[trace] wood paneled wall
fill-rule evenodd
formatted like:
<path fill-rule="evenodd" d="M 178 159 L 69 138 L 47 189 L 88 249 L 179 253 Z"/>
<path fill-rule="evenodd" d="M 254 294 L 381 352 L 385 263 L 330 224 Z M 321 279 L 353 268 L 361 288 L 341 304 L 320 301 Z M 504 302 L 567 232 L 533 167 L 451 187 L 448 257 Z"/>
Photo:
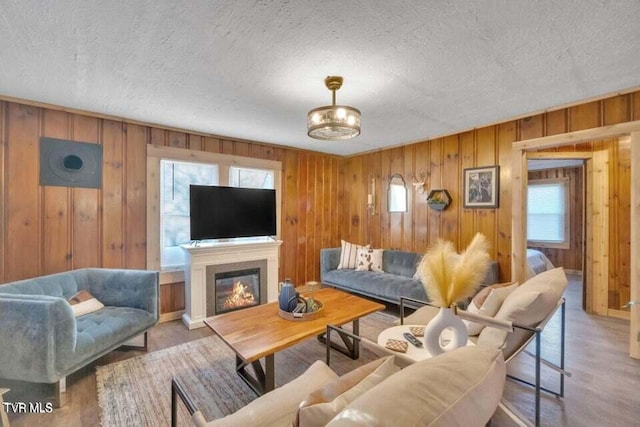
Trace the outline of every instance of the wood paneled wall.
<path fill-rule="evenodd" d="M 340 236 L 355 242 L 371 244 L 376 247 L 399 248 L 404 250 L 423 251 L 440 237 L 453 241 L 462 250 L 476 232 L 485 233 L 492 245 L 492 255 L 499 263 L 501 280 L 510 279 L 511 221 L 511 146 L 513 142 L 640 119 L 640 91 L 631 93 L 536 115 L 445 137 L 396 148 L 350 157 L 343 161 L 339 176 L 344 177 L 344 189 L 340 197 L 344 202 L 344 211 L 340 212 Z M 609 308 L 619 308 L 619 302 L 629 301 L 629 233 L 623 231 L 629 227 L 630 210 L 629 146 L 622 143 L 616 147 L 596 141 L 562 149 L 578 151 L 610 150 L 611 215 L 612 219 L 610 257 Z M 498 209 L 463 209 L 461 199 L 463 186 L 462 179 L 464 167 L 500 165 L 500 200 Z M 386 212 L 386 190 L 389 177 L 394 173 L 401 173 L 409 185 L 409 212 L 391 214 Z M 426 179 L 427 189 L 447 188 L 454 200 L 447 210 L 440 212 L 428 209 L 423 196 L 417 195 L 410 184 L 415 179 Z M 374 216 L 365 208 L 371 178 L 376 179 L 376 207 Z"/>
<path fill-rule="evenodd" d="M 483 232 L 492 244 L 492 255 L 499 263 L 502 280 L 509 279 L 511 266 L 511 144 L 516 141 L 640 119 L 640 91 L 410 145 L 342 159 L 332 156 L 266 145 L 211 137 L 6 101 L 0 101 L 0 201 L 0 278 L 3 282 L 88 266 L 144 268 L 146 256 L 146 182 L 144 163 L 147 143 L 276 160 L 283 163 L 282 247 L 280 277 L 291 277 L 297 284 L 319 278 L 319 249 L 339 245 L 340 238 L 381 247 L 423 251 L 439 237 L 451 240 L 462 250 L 477 231 Z M 41 135 L 102 144 L 104 148 L 104 184 L 101 190 L 57 187 L 40 187 L 38 183 L 38 142 Z M 610 148 L 612 235 L 619 236 L 610 252 L 610 307 L 618 308 L 629 296 L 629 233 L 625 232 L 629 219 L 629 169 L 628 144 Z M 463 168 L 500 164 L 500 204 L 498 209 L 463 209 L 461 202 Z M 409 187 L 409 212 L 389 214 L 386 210 L 386 187 L 392 173 L 402 173 Z M 426 188 L 447 188 L 454 200 L 447 210 L 440 212 L 429 209 L 424 197 L 415 193 L 411 184 L 414 179 L 426 181 Z M 181 284 L 163 286 L 164 311 L 181 309 Z M 375 178 L 376 209 L 367 211 L 367 193 Z M 578 152 L 604 149 L 601 142 L 573 146 Z"/>
<path fill-rule="evenodd" d="M 565 178 L 569 180 L 568 186 L 569 192 L 569 237 L 570 249 L 536 248 L 545 254 L 556 267 L 562 267 L 569 270 L 573 270 L 582 271 L 583 258 L 584 254 L 583 242 L 584 236 L 583 232 L 584 220 L 584 173 L 583 168 L 559 168 L 547 170 L 531 171 L 528 174 L 528 180 L 544 179 Z"/>
<path fill-rule="evenodd" d="M 148 129 L 140 126 L 70 114 L 65 112 L 0 101 L 0 110 L 2 117 L 0 133 L 3 139 L 2 170 L 2 255 L 0 262 L 0 278 L 5 282 L 73 269 L 94 266 L 136 268 L 145 268 L 145 170 L 146 142 Z M 94 189 L 59 187 L 43 187 L 39 185 L 39 139 L 44 136 L 101 144 L 103 148 L 103 189 Z"/>
<path fill-rule="evenodd" d="M 349 158 L 343 162 L 344 190 L 345 209 L 341 223 L 341 236 L 348 240 L 359 243 L 369 243 L 375 247 L 392 248 L 422 252 L 439 238 L 450 240 L 460 249 L 465 248 L 477 231 L 485 234 L 491 243 L 491 256 L 500 263 L 501 277 L 506 278 L 510 275 L 511 227 L 511 198 L 510 173 L 511 145 L 516 138 L 515 121 L 433 140 Z M 501 181 L 499 199 L 500 209 L 464 209 L 462 205 L 463 183 L 462 177 L 464 168 L 500 164 Z M 402 174 L 408 186 L 408 213 L 387 213 L 387 189 L 390 176 L 395 173 Z M 436 211 L 429 208 L 426 202 L 426 197 L 430 189 L 448 189 L 453 201 L 445 211 Z M 376 182 L 376 200 L 375 213 L 366 210 L 367 191 L 373 178 Z M 412 182 L 425 180 L 426 192 L 420 196 L 414 189 Z"/>
<path fill-rule="evenodd" d="M 0 179 L 0 201 L 0 283 L 84 267 L 146 268 L 146 144 L 153 144 L 281 161 L 283 166 L 282 240 L 280 278 L 291 277 L 296 284 L 319 279 L 319 248 L 338 245 L 338 166 L 340 158 L 261 144 L 222 139 L 40 107 L 0 100 Z M 41 136 L 102 144 L 104 157 L 102 189 L 93 189 L 39 186 L 39 140 Z M 182 282 L 161 286 L 161 307 L 163 313 L 184 309 L 184 287 Z"/>

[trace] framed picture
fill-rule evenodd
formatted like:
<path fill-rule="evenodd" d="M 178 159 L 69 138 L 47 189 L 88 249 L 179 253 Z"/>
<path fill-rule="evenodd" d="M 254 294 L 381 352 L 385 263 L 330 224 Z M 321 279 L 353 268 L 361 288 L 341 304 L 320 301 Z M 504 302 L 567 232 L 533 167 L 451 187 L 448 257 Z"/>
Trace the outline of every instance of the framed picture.
<path fill-rule="evenodd" d="M 499 166 L 488 166 L 490 167 L 468 168 L 464 169 L 464 178 L 463 208 L 498 208 L 499 184 Z"/>

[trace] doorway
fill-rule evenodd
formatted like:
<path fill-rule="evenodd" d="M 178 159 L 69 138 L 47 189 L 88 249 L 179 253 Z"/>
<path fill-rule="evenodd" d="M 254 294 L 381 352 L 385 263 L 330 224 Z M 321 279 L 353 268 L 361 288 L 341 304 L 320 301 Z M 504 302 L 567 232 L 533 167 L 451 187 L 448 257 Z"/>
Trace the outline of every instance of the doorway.
<path fill-rule="evenodd" d="M 532 276 L 553 268 L 562 267 L 569 278 L 569 285 L 572 289 L 570 295 L 578 300 L 573 302 L 586 311 L 586 296 L 584 276 L 584 266 L 586 257 L 585 218 L 586 184 L 585 162 L 591 157 L 589 153 L 578 153 L 579 158 L 573 153 L 563 153 L 567 157 L 558 157 L 560 153 L 554 153 L 546 158 L 539 155 L 534 158 L 528 158 L 527 165 L 528 188 L 527 201 L 527 277 Z"/>
<path fill-rule="evenodd" d="M 525 278 L 526 266 L 526 227 L 527 159 L 535 150 L 579 144 L 585 142 L 622 137 L 629 141 L 630 153 L 630 164 L 629 168 L 631 177 L 629 226 L 630 246 L 630 267 L 629 296 L 631 301 L 640 301 L 640 264 L 638 260 L 640 253 L 640 156 L 640 121 L 636 121 L 593 129 L 515 142 L 512 146 L 513 150 L 512 168 L 513 190 L 512 279 L 521 281 Z M 609 189 L 608 163 L 605 150 L 592 152 L 592 161 L 587 161 L 587 187 L 597 191 L 587 192 L 586 211 L 586 234 L 587 252 L 584 269 L 587 295 L 587 309 L 598 314 L 609 315 L 608 281 L 609 275 L 608 210 L 609 196 L 603 197 L 605 191 Z M 632 357 L 640 358 L 640 303 L 631 306 L 628 316 L 630 320 L 629 352 Z"/>

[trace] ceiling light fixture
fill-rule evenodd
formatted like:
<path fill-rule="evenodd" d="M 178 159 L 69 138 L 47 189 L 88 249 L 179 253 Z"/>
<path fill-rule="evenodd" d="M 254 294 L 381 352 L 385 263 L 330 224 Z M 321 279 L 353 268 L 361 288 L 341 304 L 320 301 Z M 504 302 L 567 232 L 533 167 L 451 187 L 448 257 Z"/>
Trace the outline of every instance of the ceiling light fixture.
<path fill-rule="evenodd" d="M 319 107 L 309 111 L 307 118 L 308 136 L 316 139 L 327 140 L 344 140 L 356 137 L 360 134 L 360 122 L 361 114 L 359 110 L 350 106 L 336 105 L 336 91 L 342 86 L 343 78 L 339 76 L 328 76 L 325 80 L 325 84 L 328 89 L 332 91 L 332 105 Z"/>

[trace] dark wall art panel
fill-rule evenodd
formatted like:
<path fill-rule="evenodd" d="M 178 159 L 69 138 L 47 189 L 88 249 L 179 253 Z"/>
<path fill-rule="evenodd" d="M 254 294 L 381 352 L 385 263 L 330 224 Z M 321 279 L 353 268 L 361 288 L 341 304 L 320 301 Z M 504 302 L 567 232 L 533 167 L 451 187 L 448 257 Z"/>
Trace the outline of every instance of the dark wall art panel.
<path fill-rule="evenodd" d="M 84 143 L 45 137 L 41 137 L 40 142 L 40 185 L 47 186 L 58 186 L 92 188 L 102 188 L 102 169 L 103 147 L 98 144 Z"/>

